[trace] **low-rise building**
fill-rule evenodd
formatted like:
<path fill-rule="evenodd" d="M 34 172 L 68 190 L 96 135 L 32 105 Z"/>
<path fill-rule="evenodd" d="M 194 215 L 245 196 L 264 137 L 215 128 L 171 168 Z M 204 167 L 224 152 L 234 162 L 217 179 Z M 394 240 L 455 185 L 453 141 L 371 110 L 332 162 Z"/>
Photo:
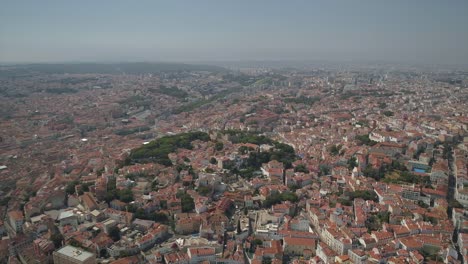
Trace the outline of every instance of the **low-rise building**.
<path fill-rule="evenodd" d="M 283 250 L 284 254 L 302 256 L 307 257 L 305 258 L 312 256 L 312 254 L 315 254 L 316 243 L 316 239 L 305 238 L 285 237 L 283 240 Z"/>
<path fill-rule="evenodd" d="M 348 250 L 348 254 L 349 258 L 354 262 L 352 263 L 358 264 L 362 264 L 366 263 L 367 258 L 367 254 L 362 250 L 358 249 L 350 250 L 352 249 Z"/>
<path fill-rule="evenodd" d="M 189 248 L 188 251 L 187 250 L 190 261 L 189 263 L 192 264 L 199 263 L 204 261 L 208 261 L 210 262 L 216 260 L 215 249 L 211 247 L 201 247 L 199 248 Z"/>
<path fill-rule="evenodd" d="M 94 254 L 90 252 L 85 251 L 79 248 L 74 247 L 69 245 L 66 246 L 53 253 L 53 256 L 54 264 L 95 264 L 96 262 L 96 258 Z"/>

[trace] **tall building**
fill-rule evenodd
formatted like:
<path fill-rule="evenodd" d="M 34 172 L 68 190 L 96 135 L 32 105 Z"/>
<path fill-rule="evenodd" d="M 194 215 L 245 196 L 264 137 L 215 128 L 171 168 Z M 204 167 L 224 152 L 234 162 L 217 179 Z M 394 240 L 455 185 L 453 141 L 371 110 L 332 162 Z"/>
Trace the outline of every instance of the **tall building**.
<path fill-rule="evenodd" d="M 8 213 L 9 223 L 10 225 L 16 233 L 22 232 L 22 227 L 24 223 L 24 217 L 22 212 L 20 211 L 11 211 Z"/>
<path fill-rule="evenodd" d="M 72 246 L 68 245 L 64 247 L 53 253 L 53 256 L 54 264 L 92 264 L 96 263 L 96 258 L 94 254 Z"/>

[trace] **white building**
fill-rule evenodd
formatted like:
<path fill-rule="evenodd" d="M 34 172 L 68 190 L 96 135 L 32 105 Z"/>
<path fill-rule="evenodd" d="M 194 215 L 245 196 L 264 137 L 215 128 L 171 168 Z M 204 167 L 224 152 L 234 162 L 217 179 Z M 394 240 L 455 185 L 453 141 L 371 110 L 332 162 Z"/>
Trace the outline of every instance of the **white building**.
<path fill-rule="evenodd" d="M 96 263 L 96 258 L 94 254 L 75 247 L 68 245 L 53 253 L 53 256 L 54 264 L 92 264 Z"/>

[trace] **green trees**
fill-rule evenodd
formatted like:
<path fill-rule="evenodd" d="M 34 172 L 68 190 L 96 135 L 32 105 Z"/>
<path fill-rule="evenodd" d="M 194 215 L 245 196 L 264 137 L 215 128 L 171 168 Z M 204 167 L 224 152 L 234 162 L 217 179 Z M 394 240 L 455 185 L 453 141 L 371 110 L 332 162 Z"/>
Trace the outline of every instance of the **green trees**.
<path fill-rule="evenodd" d="M 255 171 L 259 170 L 257 169 L 259 168 L 252 167 L 249 167 L 245 168 L 238 170 L 235 168 L 231 171 L 235 174 L 237 174 L 241 177 L 249 180 L 253 178 L 254 176 Z"/>
<path fill-rule="evenodd" d="M 398 180 L 399 181 L 410 183 L 420 184 L 425 185 L 429 185 L 430 183 L 430 177 L 418 176 L 408 171 L 401 171 Z"/>
<path fill-rule="evenodd" d="M 223 150 L 224 146 L 225 145 L 221 142 L 216 142 L 215 145 L 215 149 L 216 151 L 220 151 Z"/>
<path fill-rule="evenodd" d="M 129 157 L 126 161 L 127 164 L 138 161 L 139 162 L 146 162 L 151 161 L 167 166 L 171 166 L 172 163 L 168 156 L 169 153 L 174 152 L 179 148 L 192 149 L 191 142 L 197 140 L 206 141 L 210 141 L 209 135 L 203 132 L 191 132 L 187 133 L 184 133 L 172 136 L 166 136 L 155 140 L 146 145 L 144 145 L 139 148 L 132 150 Z"/>
<path fill-rule="evenodd" d="M 199 186 L 197 190 L 198 193 L 203 196 L 206 196 L 211 193 L 211 188 L 210 188 L 206 186 Z"/>
<path fill-rule="evenodd" d="M 352 170 L 355 166 L 356 168 L 358 164 L 357 163 L 357 159 L 355 157 L 351 157 L 347 162 L 348 166 L 348 169 Z"/>
<path fill-rule="evenodd" d="M 294 171 L 297 172 L 309 173 L 309 171 L 304 164 L 301 164 L 297 165 L 295 168 L 294 166 Z"/>
<path fill-rule="evenodd" d="M 241 146 L 238 150 L 240 154 L 244 155 L 255 149 L 251 148 L 253 147 Z"/>
<path fill-rule="evenodd" d="M 186 193 L 184 193 L 180 195 L 181 202 L 182 212 L 188 212 L 192 211 L 195 207 L 194 201 L 192 197 L 188 194 Z"/>
<path fill-rule="evenodd" d="M 339 198 L 338 201 L 340 203 L 344 206 L 352 206 L 352 202 L 351 200 Z"/>
<path fill-rule="evenodd" d="M 291 168 L 292 166 L 292 162 L 296 161 L 296 156 L 293 148 L 286 144 L 278 143 L 272 151 L 268 152 L 251 152 L 248 159 L 246 164 L 246 168 L 250 167 L 255 169 L 259 169 L 263 163 L 267 163 L 272 160 L 276 160 L 283 163 L 286 169 Z"/>
<path fill-rule="evenodd" d="M 423 218 L 423 220 L 427 222 L 431 222 L 433 225 L 437 225 L 438 223 L 438 222 L 437 218 L 436 218 L 432 216 L 428 216 L 424 215 Z"/>
<path fill-rule="evenodd" d="M 263 241 L 260 239 L 256 239 L 253 241 L 253 245 L 258 246 L 262 246 L 263 245 Z"/>
<path fill-rule="evenodd" d="M 319 167 L 319 176 L 329 175 L 331 172 L 331 167 L 329 165 L 325 164 L 320 164 Z"/>
<path fill-rule="evenodd" d="M 126 203 L 133 201 L 133 193 L 131 189 L 122 189 L 124 190 L 120 190 L 118 193 L 119 200 Z"/>
<path fill-rule="evenodd" d="M 272 263 L 272 259 L 270 257 L 266 256 L 262 258 L 262 264 L 271 264 Z"/>
<path fill-rule="evenodd" d="M 108 191 L 105 196 L 104 199 L 105 202 L 109 203 L 117 197 L 117 191 L 115 190 L 110 190 L 112 191 Z"/>
<path fill-rule="evenodd" d="M 426 151 L 426 148 L 424 147 L 418 147 L 418 148 L 414 154 L 413 157 L 415 159 L 419 159 L 419 156 Z"/>
<path fill-rule="evenodd" d="M 270 156 L 269 159 L 272 160 L 276 160 L 283 163 L 286 170 L 287 169 L 292 168 L 292 164 L 297 158 L 294 148 L 292 146 L 282 143 L 276 142 L 275 141 L 273 150 L 269 152 Z"/>
<path fill-rule="evenodd" d="M 420 252 L 424 256 L 425 260 L 430 260 L 443 263 L 443 258 L 439 256 L 439 254 L 440 248 L 433 246 L 428 245 L 424 245 Z"/>
<path fill-rule="evenodd" d="M 5 197 L 1 199 L 0 200 L 0 206 L 4 206 L 8 205 L 9 201 L 10 201 L 11 197 Z"/>
<path fill-rule="evenodd" d="M 109 228 L 108 233 L 109 237 L 114 241 L 116 241 L 120 240 L 120 231 L 118 227 L 117 226 L 113 226 Z"/>
<path fill-rule="evenodd" d="M 166 214 L 162 213 L 154 212 L 156 213 L 153 213 L 152 217 L 151 221 L 152 220 L 156 222 L 166 223 L 169 220 Z"/>
<path fill-rule="evenodd" d="M 259 170 L 263 163 L 267 163 L 272 160 L 276 160 L 283 163 L 286 169 L 292 168 L 292 163 L 297 160 L 297 156 L 293 147 L 287 144 L 281 143 L 264 136 L 249 132 L 227 130 L 221 133 L 229 136 L 229 140 L 233 143 L 250 143 L 258 145 L 267 144 L 271 146 L 270 151 L 254 151 L 253 147 L 241 146 L 238 151 L 242 154 L 249 154 L 248 160 L 239 166 L 233 166 L 229 168 L 233 173 L 238 174 L 245 178 L 250 178 L 254 176 L 255 172 Z M 136 163 L 155 162 L 167 166 L 173 166 L 172 162 L 169 158 L 167 154 L 175 152 L 180 148 L 188 149 L 192 149 L 192 141 L 197 140 L 206 141 L 210 141 L 210 137 L 207 133 L 199 132 L 190 132 L 172 136 L 168 136 L 160 138 L 138 148 L 132 150 L 124 165 Z M 177 164 L 177 172 L 188 169 L 190 174 L 197 179 L 197 175 L 191 167 L 186 164 Z M 223 142 L 217 141 L 213 141 L 215 150 L 221 152 L 224 148 Z M 213 157 L 208 161 L 212 164 L 217 164 L 217 159 Z M 304 167 L 299 166 L 298 169 L 304 172 L 309 171 Z M 213 172 L 209 168 L 205 172 Z M 186 163 L 191 162 L 187 158 Z"/>
<path fill-rule="evenodd" d="M 371 146 L 375 145 L 377 142 L 370 139 L 368 134 L 363 134 L 365 135 L 359 135 L 355 136 L 355 138 L 359 143 L 359 144 Z"/>
<path fill-rule="evenodd" d="M 254 253 L 256 249 L 258 246 L 262 246 L 263 245 L 263 241 L 257 238 L 258 239 L 253 240 L 251 244 L 250 243 L 250 248 L 247 249 L 247 252 L 252 253 Z"/>
<path fill-rule="evenodd" d="M 332 145 L 329 149 L 329 153 L 333 156 L 335 156 L 339 154 L 342 147 L 342 145 L 340 144 L 338 145 Z"/>
<path fill-rule="evenodd" d="M 134 200 L 133 193 L 131 189 L 116 190 L 115 185 L 114 186 L 114 187 L 108 188 L 106 195 L 104 199 L 107 203 L 111 202 L 112 200 L 117 199 L 123 202 L 128 203 Z"/>
<path fill-rule="evenodd" d="M 151 220 L 157 222 L 164 223 L 168 223 L 169 220 L 166 214 L 157 212 L 149 213 L 144 211 L 146 210 L 139 208 L 135 210 L 135 215 L 134 213 L 135 218 L 147 220 Z"/>
<path fill-rule="evenodd" d="M 375 169 L 369 164 L 363 171 L 364 176 L 373 178 L 378 181 L 382 180 L 387 183 L 411 183 L 425 185 L 427 186 L 430 185 L 430 177 L 419 176 L 412 173 L 401 163 L 393 160 L 391 164 L 385 164 L 380 167 L 381 168 Z M 395 174 L 399 177 L 393 178 L 395 177 L 387 177 L 391 173 Z"/>
<path fill-rule="evenodd" d="M 81 185 L 81 191 L 84 192 L 89 192 L 89 186 L 93 185 L 91 184 L 93 183 L 84 183 L 82 184 Z"/>
<path fill-rule="evenodd" d="M 62 234 L 59 232 L 55 232 L 51 235 L 50 239 L 53 243 L 55 247 L 56 248 L 60 248 L 62 246 L 63 238 Z"/>
<path fill-rule="evenodd" d="M 353 200 L 357 198 L 361 198 L 365 200 L 371 200 L 377 202 L 378 202 L 378 198 L 377 194 L 373 191 L 365 190 L 359 190 L 352 192 L 348 193 L 348 195 L 350 198 L 350 200 Z"/>
<path fill-rule="evenodd" d="M 68 244 L 75 247 L 83 247 L 82 244 L 75 239 L 73 238 L 70 239 Z"/>
<path fill-rule="evenodd" d="M 142 173 L 128 173 L 130 174 L 126 174 L 125 177 L 125 178 L 129 179 L 133 181 L 137 180 L 138 177 L 143 177 L 146 175 Z"/>
<path fill-rule="evenodd" d="M 384 222 L 385 223 L 389 223 L 390 213 L 391 212 L 380 212 L 376 214 L 374 214 L 369 216 L 365 223 L 365 225 L 369 232 L 370 231 L 376 231 L 381 229 Z"/>
<path fill-rule="evenodd" d="M 280 203 L 284 201 L 288 201 L 293 202 L 293 203 L 298 201 L 298 198 L 296 194 L 288 191 L 281 193 L 275 192 L 271 193 L 265 200 L 263 205 L 267 208 L 272 206 L 273 205 Z"/>
<path fill-rule="evenodd" d="M 443 153 L 442 156 L 444 159 L 448 159 L 451 158 L 452 152 L 452 146 L 450 144 L 446 143 L 444 143 Z"/>
<path fill-rule="evenodd" d="M 269 153 L 265 152 L 254 152 L 250 153 L 246 163 L 245 165 L 246 168 L 250 167 L 254 169 L 255 170 L 257 170 L 263 165 L 261 164 L 266 163 L 270 161 L 270 157 Z"/>
<path fill-rule="evenodd" d="M 69 182 L 66 186 L 65 190 L 67 194 L 74 194 L 75 192 L 75 186 L 79 184 L 79 181 L 75 180 L 76 181 Z"/>
<path fill-rule="evenodd" d="M 76 93 L 78 92 L 78 90 L 67 87 L 62 87 L 60 88 L 48 88 L 44 91 L 48 92 L 46 93 L 57 94 Z"/>
<path fill-rule="evenodd" d="M 363 170 L 363 174 L 365 177 L 369 177 L 373 178 L 378 181 L 385 176 L 385 170 L 381 169 L 375 169 L 370 165 L 369 165 Z"/>
<path fill-rule="evenodd" d="M 385 111 L 384 110 L 383 114 L 388 117 L 392 116 L 395 114 L 391 111 L 387 111 L 389 110 Z"/>
<path fill-rule="evenodd" d="M 389 223 L 390 221 L 390 212 L 388 211 L 384 211 L 386 212 L 381 212 L 377 213 L 377 217 L 378 217 L 381 223 Z"/>
<path fill-rule="evenodd" d="M 134 217 L 140 219 L 147 219 L 149 218 L 146 213 L 144 209 L 142 208 L 138 208 L 134 213 Z"/>
<path fill-rule="evenodd" d="M 373 215 L 372 215 L 365 221 L 365 225 L 368 231 L 368 232 L 375 231 L 379 230 L 382 226 L 377 216 Z"/>
<path fill-rule="evenodd" d="M 180 99 L 183 99 L 187 97 L 188 95 L 188 93 L 174 86 L 169 88 L 163 85 L 161 85 L 158 90 L 161 93 L 170 96 Z"/>

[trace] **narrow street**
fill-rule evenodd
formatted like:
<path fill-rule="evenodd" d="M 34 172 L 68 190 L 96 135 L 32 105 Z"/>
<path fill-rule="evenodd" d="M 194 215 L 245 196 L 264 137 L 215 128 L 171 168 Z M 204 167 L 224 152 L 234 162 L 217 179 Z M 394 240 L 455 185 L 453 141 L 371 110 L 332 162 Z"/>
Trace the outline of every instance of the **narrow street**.
<path fill-rule="evenodd" d="M 450 150 L 447 159 L 448 159 L 449 171 L 448 185 L 447 200 L 449 205 L 447 211 L 448 217 L 451 218 L 452 216 L 452 202 L 455 201 L 456 181 L 455 174 L 454 176 L 453 169 L 454 164 L 453 153 L 453 148 L 454 147 L 450 146 Z M 458 239 L 458 230 L 456 227 L 455 229 L 452 236 L 452 243 L 455 248 L 456 248 L 458 255 L 458 260 L 462 260 L 459 248 L 457 243 Z"/>

